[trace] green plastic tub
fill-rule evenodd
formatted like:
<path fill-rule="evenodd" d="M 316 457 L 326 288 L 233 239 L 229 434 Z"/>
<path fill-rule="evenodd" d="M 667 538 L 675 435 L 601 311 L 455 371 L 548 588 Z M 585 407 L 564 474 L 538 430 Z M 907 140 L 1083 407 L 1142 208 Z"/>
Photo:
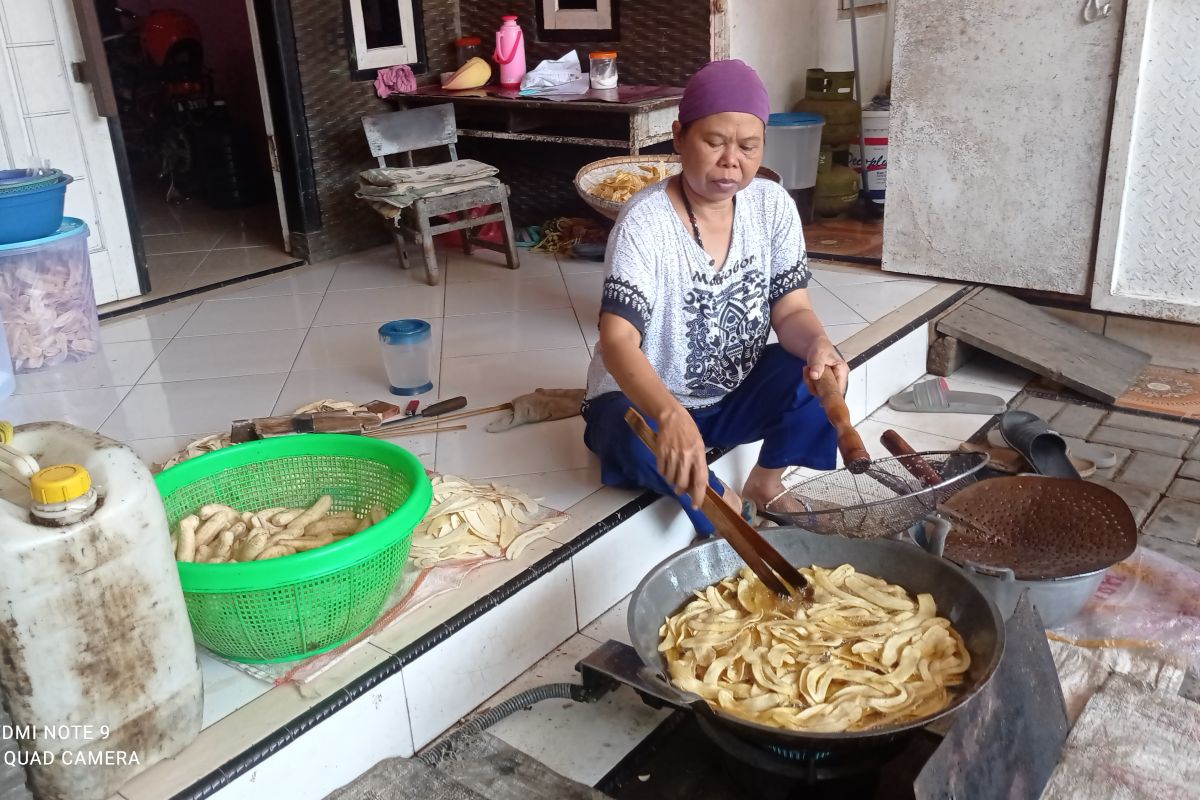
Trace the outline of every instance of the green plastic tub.
<path fill-rule="evenodd" d="M 222 657 L 246 663 L 270 663 L 306 658 L 334 648 L 362 632 L 376 619 L 403 570 L 411 544 L 412 531 L 428 512 L 432 498 L 431 483 L 418 459 L 400 446 L 368 437 L 332 434 L 310 434 L 280 437 L 228 447 L 178 464 L 155 477 L 173 533 L 180 519 L 207 503 L 222 503 L 246 512 L 277 506 L 308 507 L 324 493 L 333 497 L 332 511 L 351 510 L 361 515 L 378 503 L 390 513 L 382 522 L 341 541 L 309 551 L 264 561 L 223 564 L 178 563 L 179 573 L 191 624 L 197 641 Z"/>

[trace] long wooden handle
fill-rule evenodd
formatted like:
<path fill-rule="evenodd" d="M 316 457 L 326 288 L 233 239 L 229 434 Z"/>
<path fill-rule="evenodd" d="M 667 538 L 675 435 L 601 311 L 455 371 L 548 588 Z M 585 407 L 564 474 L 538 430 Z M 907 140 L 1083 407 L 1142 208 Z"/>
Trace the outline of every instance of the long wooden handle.
<path fill-rule="evenodd" d="M 429 406 L 414 416 L 419 417 L 434 417 L 465 408 L 468 402 L 466 396 L 457 396 L 434 404 Z"/>
<path fill-rule="evenodd" d="M 404 428 L 396 430 L 380 429 L 373 431 L 369 431 L 366 435 L 376 438 L 390 438 L 406 436 L 413 436 L 432 433 L 450 432 L 467 429 L 467 425 L 451 425 L 443 426 L 439 425 L 439 427 L 426 427 L 418 426 L 414 428 Z"/>
<path fill-rule="evenodd" d="M 493 406 L 459 413 L 441 415 L 436 419 L 426 419 L 423 414 L 403 418 L 394 422 L 383 425 L 380 430 L 405 430 L 410 426 L 414 427 L 458 420 L 511 409 L 512 403 L 504 403 Z"/>
<path fill-rule="evenodd" d="M 842 455 L 844 463 L 851 473 L 860 474 L 866 471 L 870 464 L 870 457 L 861 438 L 852 425 L 849 411 L 832 370 L 826 366 L 816 384 L 817 396 L 830 421 L 837 433 L 839 450 Z"/>
<path fill-rule="evenodd" d="M 942 483 L 942 478 L 932 466 L 917 454 L 915 450 L 894 430 L 888 429 L 881 436 L 880 442 L 892 455 L 897 457 L 901 464 L 925 487 L 933 487 Z"/>
<path fill-rule="evenodd" d="M 769 589 L 782 596 L 793 596 L 808 593 L 808 583 L 801 573 L 777 551 L 733 509 L 721 497 L 706 480 L 706 492 L 701 504 L 701 511 L 713 524 L 719 535 L 728 541 L 734 550 Z M 655 456 L 659 456 L 657 435 L 637 410 L 631 407 L 625 414 L 625 421 Z"/>

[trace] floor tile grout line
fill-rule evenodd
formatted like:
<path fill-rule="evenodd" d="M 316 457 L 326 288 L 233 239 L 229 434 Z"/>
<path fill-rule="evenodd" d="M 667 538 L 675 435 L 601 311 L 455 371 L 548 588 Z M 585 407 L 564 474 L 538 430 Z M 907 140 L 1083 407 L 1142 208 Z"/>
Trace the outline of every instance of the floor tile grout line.
<path fill-rule="evenodd" d="M 473 358 L 480 358 L 502 356 L 512 356 L 535 352 L 542 353 L 562 352 L 571 351 L 579 349 L 588 350 L 586 343 L 581 345 L 572 345 L 565 347 L 553 347 L 512 351 L 504 353 L 485 353 L 468 355 L 448 356 L 443 355 L 440 361 Z"/>
<path fill-rule="evenodd" d="M 125 392 L 96 429 L 97 433 L 108 423 L 138 385 L 146 373 L 175 339 L 183 328 L 199 309 L 202 303 L 197 303 L 195 307 L 173 335 L 167 340 L 167 344 L 158 352 L 139 378 L 137 382 L 127 388 Z M 162 341 L 153 339 L 149 340 L 133 340 L 136 341 Z M 103 343 L 100 348 L 103 349 Z"/>
<path fill-rule="evenodd" d="M 566 286 L 566 276 L 562 272 L 562 262 L 555 253 L 555 259 L 559 269 L 559 273 L 566 289 L 568 298 L 582 338 L 584 347 L 588 350 L 590 357 L 591 353 L 591 347 L 589 346 L 587 336 L 583 329 L 583 326 L 579 311 L 575 306 L 575 301 L 571 294 L 569 286 Z"/>
<path fill-rule="evenodd" d="M 877 419 L 873 416 L 879 409 L 872 413 L 863 422 L 872 422 L 889 427 L 898 428 L 903 430 L 930 436 L 934 436 L 949 441 L 953 441 L 956 437 L 943 434 L 930 432 L 881 419 Z"/>
<path fill-rule="evenodd" d="M 132 385 L 124 387 L 126 391 L 121 396 L 109 412 L 95 429 L 98 434 L 125 401 L 136 387 L 136 385 Z M 101 387 L 104 388 L 121 388 L 119 387 Z M 81 390 L 84 391 L 96 391 L 94 390 Z"/>
<path fill-rule="evenodd" d="M 295 370 L 295 366 L 307 340 L 312 331 L 311 322 L 308 327 L 304 329 L 305 333 L 301 340 L 300 345 L 297 349 L 280 385 L 279 391 L 277 392 L 276 401 L 272 404 L 270 414 L 274 414 L 280 403 L 285 389 L 292 375 Z"/>
<path fill-rule="evenodd" d="M 567 347 L 540 347 L 496 352 L 468 353 L 450 356 L 446 356 L 446 358 L 463 358 L 493 356 L 505 356 L 529 353 L 539 353 L 573 349 L 576 347 L 581 347 L 586 350 L 591 350 L 585 339 L 580 345 L 571 345 Z"/>

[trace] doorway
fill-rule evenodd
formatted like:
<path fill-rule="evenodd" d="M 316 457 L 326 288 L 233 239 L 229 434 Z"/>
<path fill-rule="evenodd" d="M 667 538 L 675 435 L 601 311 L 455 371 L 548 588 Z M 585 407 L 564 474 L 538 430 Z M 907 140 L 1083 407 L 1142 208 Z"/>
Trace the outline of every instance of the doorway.
<path fill-rule="evenodd" d="M 142 243 L 150 289 L 139 300 L 151 300 L 217 285 L 297 262 L 289 251 L 287 217 L 273 144 L 274 125 L 265 81 L 256 20 L 247 0 L 94 0 L 116 100 L 121 136 L 113 138 L 119 160 L 128 165 L 127 186 L 131 234 Z"/>

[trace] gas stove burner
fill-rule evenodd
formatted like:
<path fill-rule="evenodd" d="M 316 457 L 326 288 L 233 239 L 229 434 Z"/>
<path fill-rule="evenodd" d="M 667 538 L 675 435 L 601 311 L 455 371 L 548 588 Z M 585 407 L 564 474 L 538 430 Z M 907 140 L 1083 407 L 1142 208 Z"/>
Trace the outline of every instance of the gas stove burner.
<path fill-rule="evenodd" d="M 781 758 L 795 761 L 808 760 L 817 762 L 829 759 L 834 755 L 831 751 L 817 751 L 783 747 L 778 745 L 766 745 L 766 749 L 773 754 Z"/>
<path fill-rule="evenodd" d="M 699 714 L 696 720 L 701 731 L 725 753 L 743 766 L 808 786 L 876 773 L 885 761 L 905 747 L 905 737 L 899 737 L 874 746 L 840 751 L 787 747 L 781 745 L 751 742 L 731 733 Z"/>

